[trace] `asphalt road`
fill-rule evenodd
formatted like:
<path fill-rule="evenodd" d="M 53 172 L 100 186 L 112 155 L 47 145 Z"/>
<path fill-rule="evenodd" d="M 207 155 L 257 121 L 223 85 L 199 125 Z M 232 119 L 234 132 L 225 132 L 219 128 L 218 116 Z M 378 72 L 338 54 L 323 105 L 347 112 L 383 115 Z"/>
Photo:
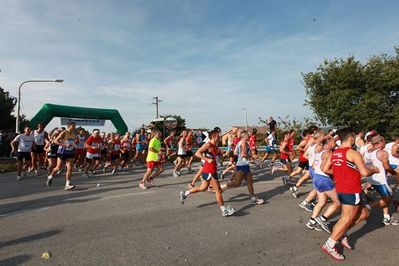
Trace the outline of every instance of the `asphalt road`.
<path fill-rule="evenodd" d="M 157 186 L 144 191 L 137 187 L 145 168 L 139 168 L 113 176 L 102 174 L 92 178 L 84 178 L 78 173 L 74 174 L 75 191 L 63 191 L 64 176 L 57 176 L 51 189 L 45 186 L 45 175 L 28 177 L 20 182 L 15 181 L 15 174 L 0 174 L 0 222 L 1 226 L 0 249 L 0 265 L 225 265 L 333 265 L 337 263 L 326 256 L 319 247 L 328 237 L 327 233 L 311 231 L 304 226 L 310 214 L 298 207 L 298 203 L 304 198 L 304 194 L 298 199 L 293 198 L 281 181 L 281 175 L 270 176 L 269 169 L 253 169 L 256 180 L 255 191 L 267 202 L 263 206 L 250 205 L 246 186 L 223 192 L 226 203 L 236 208 L 237 214 L 231 217 L 222 217 L 213 193 L 205 192 L 190 196 L 183 206 L 179 201 L 178 192 L 186 187 L 192 175 L 186 174 L 178 178 L 171 177 L 171 165 L 156 181 Z M 355 248 L 352 252 L 345 251 L 347 265 L 399 265 L 399 226 L 383 226 L 381 222 L 381 211 L 374 210 L 368 223 L 357 226 L 352 232 L 350 239 Z M 48 260 L 40 258 L 46 250 L 52 255 Z M 309 183 L 302 190 L 303 194 L 311 188 Z"/>

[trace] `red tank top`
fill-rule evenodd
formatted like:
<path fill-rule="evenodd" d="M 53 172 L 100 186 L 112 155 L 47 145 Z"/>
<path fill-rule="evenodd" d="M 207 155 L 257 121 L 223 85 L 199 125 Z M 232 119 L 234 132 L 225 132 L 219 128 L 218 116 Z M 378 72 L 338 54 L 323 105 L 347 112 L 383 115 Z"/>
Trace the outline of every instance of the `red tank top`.
<path fill-rule="evenodd" d="M 205 157 L 213 159 L 212 160 L 211 164 L 207 161 L 204 162 L 202 173 L 212 174 L 216 174 L 217 172 L 217 164 L 216 160 L 218 152 L 218 151 L 215 146 L 211 143 L 210 142 L 210 146 L 208 150 L 204 154 Z"/>
<path fill-rule="evenodd" d="M 289 159 L 289 154 L 284 153 L 280 152 L 280 159 L 284 160 Z M 287 142 L 285 147 L 284 150 L 285 152 L 289 153 L 289 143 Z"/>
<path fill-rule="evenodd" d="M 289 151 L 292 152 L 294 151 L 294 145 L 295 141 L 294 138 L 290 138 L 288 142 Z"/>
<path fill-rule="evenodd" d="M 339 148 L 334 151 L 331 158 L 333 174 L 337 193 L 342 193 L 353 194 L 362 192 L 361 185 L 361 176 L 356 166 L 353 162 L 349 162 L 346 157 L 347 153 L 350 148 L 346 147 L 347 148 Z"/>
<path fill-rule="evenodd" d="M 305 163 L 308 161 L 308 160 L 304 158 L 304 154 L 305 152 L 304 151 L 300 151 L 299 154 L 299 161 Z M 306 147 L 306 143 L 307 145 L 308 140 L 306 140 L 305 145 Z"/>

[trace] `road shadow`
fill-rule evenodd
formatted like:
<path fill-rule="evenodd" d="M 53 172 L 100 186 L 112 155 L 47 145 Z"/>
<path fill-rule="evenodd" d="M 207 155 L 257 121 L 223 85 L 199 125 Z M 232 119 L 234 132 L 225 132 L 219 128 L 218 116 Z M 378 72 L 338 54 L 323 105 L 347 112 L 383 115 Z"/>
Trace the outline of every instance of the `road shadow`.
<path fill-rule="evenodd" d="M 0 249 L 5 247 L 19 244 L 29 242 L 35 241 L 41 239 L 48 238 L 58 234 L 62 232 L 61 230 L 50 230 L 52 231 L 48 231 L 32 235 L 23 237 L 16 239 L 4 242 L 0 242 Z M 0 265 L 2 265 L 1 262 Z"/>
<path fill-rule="evenodd" d="M 2 260 L 0 260 L 0 265 L 9 266 L 13 266 L 20 265 L 30 260 L 33 257 L 30 255 L 19 255 L 17 256 L 12 257 Z"/>
<path fill-rule="evenodd" d="M 81 199 L 81 197 L 93 196 L 99 193 L 105 193 L 109 191 L 113 191 L 122 190 L 129 188 L 129 186 L 124 186 L 122 187 L 112 187 L 108 188 L 100 187 L 100 189 L 84 189 L 72 191 L 67 191 L 62 195 L 56 195 L 45 197 L 38 199 L 22 201 L 18 202 L 8 203 L 0 205 L 0 218 L 12 215 L 16 213 L 27 211 L 32 211 L 38 209 L 66 204 L 72 204 L 88 202 L 98 200 L 102 198 L 102 197 L 85 198 Z"/>
<path fill-rule="evenodd" d="M 355 246 L 358 240 L 367 234 L 372 232 L 385 226 L 381 221 L 382 221 L 382 212 L 378 211 L 371 211 L 366 224 L 358 230 L 352 233 L 350 233 L 348 239 L 349 239 L 349 243 L 355 248 Z"/>

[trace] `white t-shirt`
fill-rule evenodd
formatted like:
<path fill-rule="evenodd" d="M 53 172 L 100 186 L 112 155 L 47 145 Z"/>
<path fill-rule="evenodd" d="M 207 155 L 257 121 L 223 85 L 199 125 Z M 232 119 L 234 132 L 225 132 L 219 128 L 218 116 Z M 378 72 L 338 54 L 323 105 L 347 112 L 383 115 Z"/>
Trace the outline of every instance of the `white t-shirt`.
<path fill-rule="evenodd" d="M 44 131 L 40 133 L 39 133 L 36 129 L 33 133 L 35 144 L 36 142 L 36 145 L 44 146 L 45 144 L 45 140 L 46 132 Z"/>
<path fill-rule="evenodd" d="M 26 136 L 25 134 L 21 134 L 17 136 L 16 136 L 14 140 L 14 141 L 18 142 L 18 152 L 31 152 L 33 141 L 34 143 L 34 136 L 32 135 Z"/>

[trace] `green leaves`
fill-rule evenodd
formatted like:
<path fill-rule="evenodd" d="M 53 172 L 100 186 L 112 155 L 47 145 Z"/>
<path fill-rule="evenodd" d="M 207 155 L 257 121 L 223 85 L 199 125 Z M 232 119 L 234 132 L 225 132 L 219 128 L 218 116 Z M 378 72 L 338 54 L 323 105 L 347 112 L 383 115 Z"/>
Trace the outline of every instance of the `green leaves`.
<path fill-rule="evenodd" d="M 399 128 L 399 109 L 397 105 L 399 98 L 399 49 L 395 47 L 396 52 L 395 56 L 382 55 L 370 57 L 367 63 L 363 64 L 351 56 L 345 59 L 326 60 L 318 66 L 316 71 L 304 74 L 302 74 L 307 98 L 305 102 L 313 111 L 318 119 L 325 125 L 340 126 L 352 126 L 358 130 L 363 130 L 374 129 L 383 134 L 390 133 L 395 127 Z"/>

